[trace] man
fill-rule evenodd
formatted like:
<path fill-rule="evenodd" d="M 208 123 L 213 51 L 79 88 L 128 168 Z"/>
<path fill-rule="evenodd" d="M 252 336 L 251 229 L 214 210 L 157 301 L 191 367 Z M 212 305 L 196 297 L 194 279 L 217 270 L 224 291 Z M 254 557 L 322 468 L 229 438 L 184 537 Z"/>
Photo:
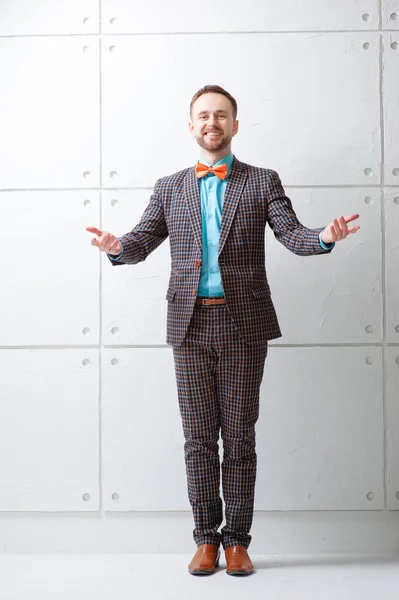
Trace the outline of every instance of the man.
<path fill-rule="evenodd" d="M 134 264 L 144 260 L 169 236 L 171 256 L 171 272 L 168 290 L 167 341 L 173 348 L 179 405 L 185 439 L 185 459 L 189 500 L 192 508 L 195 527 L 193 534 L 198 549 L 188 568 L 192 575 L 213 574 L 219 562 L 221 543 L 225 551 L 228 575 L 249 575 L 254 569 L 247 551 L 252 537 L 249 533 L 252 524 L 257 460 L 255 449 L 255 426 L 259 412 L 259 390 L 262 379 L 269 340 L 280 337 L 281 333 L 271 298 L 265 267 L 265 227 L 268 222 L 277 239 L 293 252 L 300 255 L 328 254 L 336 242 L 357 231 L 359 226 L 348 228 L 348 223 L 358 218 L 357 214 L 335 219 L 325 228 L 307 229 L 299 222 L 276 172 L 242 163 L 231 153 L 231 140 L 238 133 L 237 104 L 234 98 L 220 86 L 206 86 L 195 93 L 190 106 L 189 130 L 200 146 L 200 160 L 197 165 L 158 180 L 148 205 L 138 225 L 120 238 L 94 227 L 86 228 L 97 236 L 91 243 L 107 254 L 113 265 Z M 220 492 L 219 430 L 223 441 L 222 481 L 226 524 L 218 533 L 223 517 Z"/>

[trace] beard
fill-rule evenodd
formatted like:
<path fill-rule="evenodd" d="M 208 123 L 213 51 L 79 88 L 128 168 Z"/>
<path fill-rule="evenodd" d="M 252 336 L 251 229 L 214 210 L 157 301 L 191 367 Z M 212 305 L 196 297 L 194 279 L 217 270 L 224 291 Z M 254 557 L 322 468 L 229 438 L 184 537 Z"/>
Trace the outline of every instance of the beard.
<path fill-rule="evenodd" d="M 199 134 L 201 135 L 196 136 L 196 140 L 199 145 L 204 149 L 208 151 L 217 152 L 229 147 L 232 140 L 232 136 L 230 135 L 225 136 L 221 135 L 219 139 L 211 140 L 207 135 L 203 135 Z"/>

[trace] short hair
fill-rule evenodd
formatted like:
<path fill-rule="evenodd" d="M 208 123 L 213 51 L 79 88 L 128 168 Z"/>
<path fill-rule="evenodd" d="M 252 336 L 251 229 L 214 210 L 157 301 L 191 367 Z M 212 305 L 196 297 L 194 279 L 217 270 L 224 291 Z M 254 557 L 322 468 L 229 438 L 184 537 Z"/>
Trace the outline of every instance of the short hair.
<path fill-rule="evenodd" d="M 234 99 L 232 95 L 220 86 L 216 85 L 206 85 L 197 91 L 194 95 L 191 101 L 190 106 L 190 116 L 192 116 L 192 109 L 193 105 L 198 98 L 204 94 L 209 93 L 218 93 L 223 95 L 228 98 L 232 105 L 233 113 L 233 120 L 236 120 L 237 116 L 238 109 L 236 100 Z"/>

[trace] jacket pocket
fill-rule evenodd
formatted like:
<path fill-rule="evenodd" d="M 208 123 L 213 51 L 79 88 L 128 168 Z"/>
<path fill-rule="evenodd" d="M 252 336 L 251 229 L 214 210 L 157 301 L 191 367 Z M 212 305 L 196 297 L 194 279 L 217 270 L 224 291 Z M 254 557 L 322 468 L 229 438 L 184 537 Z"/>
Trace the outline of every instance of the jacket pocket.
<path fill-rule="evenodd" d="M 171 302 L 174 300 L 174 297 L 176 293 L 176 290 L 172 288 L 169 287 L 166 294 L 166 299 Z"/>

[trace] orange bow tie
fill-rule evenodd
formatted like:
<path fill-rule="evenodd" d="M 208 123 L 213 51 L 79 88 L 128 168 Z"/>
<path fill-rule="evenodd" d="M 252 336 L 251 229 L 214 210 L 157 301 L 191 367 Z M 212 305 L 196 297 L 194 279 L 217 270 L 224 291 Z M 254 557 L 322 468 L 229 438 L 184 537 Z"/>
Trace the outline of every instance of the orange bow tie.
<path fill-rule="evenodd" d="M 199 179 L 205 176 L 209 173 L 213 173 L 223 181 L 226 177 L 228 172 L 228 168 L 226 164 L 218 165 L 214 167 L 209 167 L 199 162 L 198 162 L 196 166 L 196 174 Z"/>

